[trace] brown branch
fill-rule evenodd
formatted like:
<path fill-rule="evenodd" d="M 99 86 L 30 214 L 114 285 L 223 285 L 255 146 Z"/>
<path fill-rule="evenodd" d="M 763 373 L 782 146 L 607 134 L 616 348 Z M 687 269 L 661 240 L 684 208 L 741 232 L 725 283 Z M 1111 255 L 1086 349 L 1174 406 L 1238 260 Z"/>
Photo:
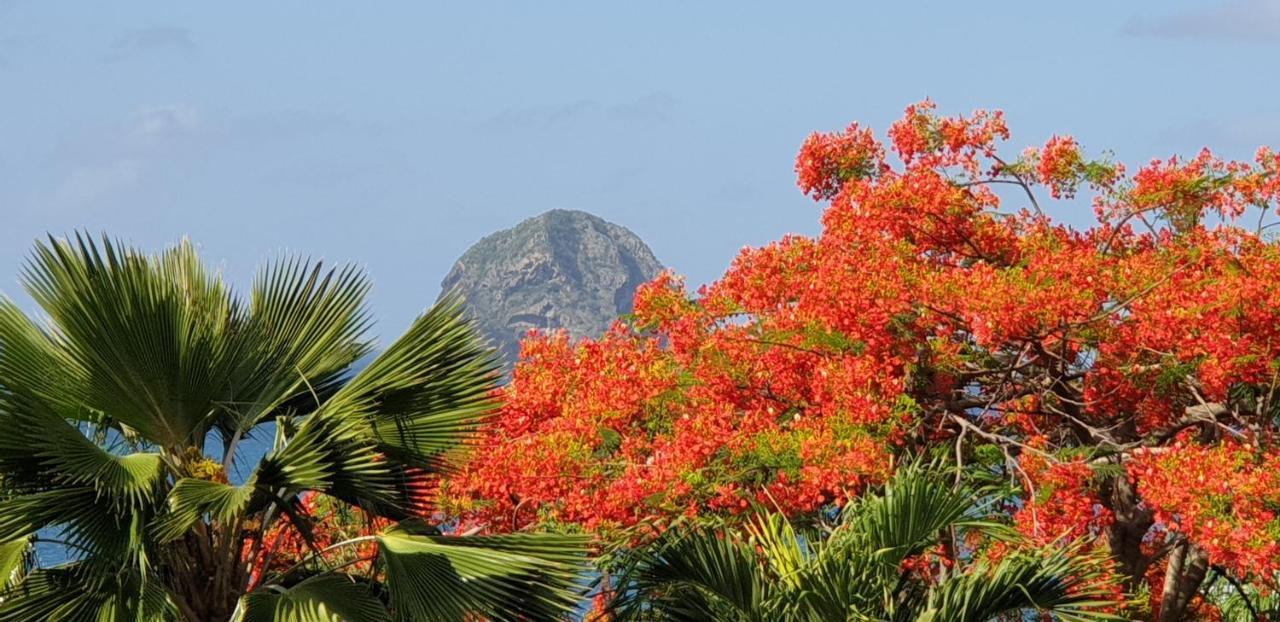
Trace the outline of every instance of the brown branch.
<path fill-rule="evenodd" d="M 977 426 L 960 415 L 953 414 L 949 414 L 949 418 L 961 426 L 962 428 L 967 429 L 980 437 L 1001 445 L 1010 445 L 1015 446 L 1025 451 L 1039 455 L 1041 457 L 1054 462 L 1059 462 L 1055 456 L 1048 452 L 1022 443 L 1010 437 L 987 431 Z"/>
<path fill-rule="evenodd" d="M 1039 216 L 1045 217 L 1045 213 L 1041 208 L 1031 188 L 1019 173 L 1011 169 L 1007 163 L 996 155 L 991 156 L 1002 168 L 1002 170 L 1011 176 L 1016 180 L 1016 184 L 1023 188 L 1024 191 L 1030 201 L 1032 206 Z"/>

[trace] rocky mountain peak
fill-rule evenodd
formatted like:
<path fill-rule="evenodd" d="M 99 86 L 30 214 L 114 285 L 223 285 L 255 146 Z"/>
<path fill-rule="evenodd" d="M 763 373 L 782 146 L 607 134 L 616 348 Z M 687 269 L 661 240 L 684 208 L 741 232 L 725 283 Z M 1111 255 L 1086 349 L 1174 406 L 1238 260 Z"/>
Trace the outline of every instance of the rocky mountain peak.
<path fill-rule="evenodd" d="M 583 211 L 555 209 L 526 220 L 513 227 L 484 237 L 464 253 L 441 283 L 443 292 L 460 292 L 483 333 L 493 340 L 509 366 L 518 356 L 519 340 L 532 328 L 546 330 L 565 329 L 574 337 L 599 336 L 617 316 L 630 312 L 635 288 L 660 273 L 662 266 L 644 242 L 630 230 Z"/>

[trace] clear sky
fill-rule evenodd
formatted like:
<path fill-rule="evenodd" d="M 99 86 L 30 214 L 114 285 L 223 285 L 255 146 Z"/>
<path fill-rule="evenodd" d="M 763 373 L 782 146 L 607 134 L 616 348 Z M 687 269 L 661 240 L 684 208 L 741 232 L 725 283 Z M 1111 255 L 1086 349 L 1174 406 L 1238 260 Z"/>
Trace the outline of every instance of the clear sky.
<path fill-rule="evenodd" d="M 71 2 L 0 0 L 0 289 L 21 299 L 15 279 L 34 238 L 76 230 L 103 231 L 152 249 L 190 235 L 240 285 L 263 259 L 286 250 L 366 266 L 374 283 L 371 304 L 384 336 L 397 332 L 438 295 L 440 281 L 458 255 L 481 236 L 552 208 L 584 209 L 631 228 L 647 241 L 661 260 L 699 283 L 715 278 L 743 244 L 761 244 L 789 232 L 816 233 L 819 208 L 794 190 L 794 151 L 809 131 L 838 129 L 855 119 L 882 130 L 908 103 L 931 96 L 947 114 L 984 107 L 1005 109 L 1013 132 L 1010 153 L 1057 133 L 1072 133 L 1090 150 L 1110 149 L 1130 164 L 1210 145 L 1228 155 L 1247 158 L 1258 144 L 1280 145 L 1280 0 L 1120 2 L 569 2 Z M 1056 214 L 1083 225 L 1087 208 L 1067 205 Z"/>

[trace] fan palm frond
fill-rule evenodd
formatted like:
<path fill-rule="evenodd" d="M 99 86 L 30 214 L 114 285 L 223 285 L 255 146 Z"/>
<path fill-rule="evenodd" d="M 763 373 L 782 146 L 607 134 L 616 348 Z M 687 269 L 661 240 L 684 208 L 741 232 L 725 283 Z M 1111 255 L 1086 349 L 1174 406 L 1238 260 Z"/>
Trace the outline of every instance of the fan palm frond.
<path fill-rule="evenodd" d="M 288 488 L 321 490 L 342 499 L 358 503 L 380 515 L 402 518 L 413 501 L 398 474 L 408 467 L 438 470 L 442 453 L 461 448 L 495 406 L 492 396 L 499 380 L 494 352 L 484 347 L 455 300 L 446 299 L 418 318 L 410 329 L 303 422 L 288 444 L 265 458 L 259 477 L 263 482 Z"/>
<path fill-rule="evenodd" d="M 178 613 L 166 591 L 158 583 L 141 581 L 136 575 L 105 575 L 94 572 L 82 564 L 69 564 L 59 567 L 33 570 L 20 584 L 0 593 L 0 622 L 28 622 L 32 620 L 66 621 L 131 620 L 157 621 L 177 619 Z"/>
<path fill-rule="evenodd" d="M 373 587 L 369 584 L 341 574 L 334 573 L 311 577 L 287 589 L 255 591 L 242 597 L 231 622 L 390 622 L 392 618 L 384 603 L 373 592 Z"/>
<path fill-rule="evenodd" d="M 633 553 L 619 576 L 619 589 L 611 607 L 618 620 L 763 620 L 770 614 L 770 584 L 777 576 L 763 562 L 746 533 L 696 526 L 689 526 L 667 532 L 655 542 Z"/>
<path fill-rule="evenodd" d="M 181 537 L 204 518 L 229 524 L 246 514 L 256 494 L 260 500 L 265 494 L 257 485 L 256 480 L 252 478 L 242 486 L 191 478 L 184 478 L 177 481 L 169 492 L 165 510 L 151 526 L 151 535 L 161 543 L 170 542 Z"/>
<path fill-rule="evenodd" d="M 199 433 L 211 414 L 209 407 L 223 392 L 236 357 L 231 336 L 242 314 L 222 282 L 204 269 L 193 246 L 186 242 L 154 258 L 106 241 L 100 246 L 88 238 L 77 236 L 75 243 L 52 239 L 38 247 L 24 274 L 23 284 L 57 327 L 58 338 L 66 353 L 84 373 L 86 399 L 105 415 L 124 424 L 159 446 L 176 447 L 204 442 Z"/>
<path fill-rule="evenodd" d="M 1000 615 L 1029 611 L 1052 612 L 1056 618 L 1068 622 L 1088 622 L 1126 619 L 1111 612 L 1115 605 L 1114 595 L 1107 587 L 1107 559 L 1105 555 L 1087 550 L 1078 545 L 1016 552 L 995 563 L 980 562 L 966 573 L 952 576 L 929 591 L 925 604 L 916 618 L 922 622 L 980 622 L 993 619 Z"/>
<path fill-rule="evenodd" d="M 496 360 L 451 298 L 431 307 L 362 371 L 352 367 L 369 352 L 366 279 L 354 268 L 327 269 L 319 262 L 285 258 L 259 272 L 246 303 L 237 298 L 188 242 L 152 256 L 111 241 L 78 236 L 39 243 L 23 275 L 23 284 L 49 320 L 36 324 L 8 300 L 0 300 L 0 479 L 0 620 L 72 620 L 225 620 L 234 612 L 244 620 L 417 620 L 495 618 L 557 619 L 572 610 L 581 592 L 587 547 L 582 537 L 539 535 L 448 537 L 411 521 L 322 549 L 317 547 L 304 495 L 321 492 L 376 518 L 379 527 L 421 512 L 421 483 L 410 479 L 443 468 L 445 456 L 462 451 L 495 406 L 491 396 L 499 380 Z M 236 452 L 240 440 L 262 434 L 265 424 L 274 424 L 276 441 L 242 482 L 231 482 L 227 469 L 246 460 Z M 294 531 L 301 535 L 315 559 L 279 570 L 275 538 Z M 377 552 L 364 575 L 323 557 L 352 545 L 375 543 Z M 31 542 L 63 547 L 70 561 L 51 567 L 30 564 Z M 205 445 L 220 441 L 222 452 L 214 459 Z"/>
<path fill-rule="evenodd" d="M 904 561 L 939 546 L 945 536 L 973 529 L 1000 537 L 1011 537 L 1007 527 L 981 519 L 986 493 L 955 487 L 948 477 L 920 464 L 904 466 L 878 491 L 871 491 L 845 508 L 837 524 L 828 531 L 798 528 L 778 513 L 765 513 L 743 528 L 718 529 L 694 526 L 671 530 L 652 544 L 632 553 L 623 564 L 611 609 L 619 620 L 918 620 L 960 622 L 987 620 L 1028 611 L 1048 612 L 1072 622 L 1119 619 L 1111 612 L 1116 604 L 1106 584 L 1106 560 L 1077 547 L 1025 551 L 1009 555 L 998 563 L 972 561 L 936 586 L 915 580 L 904 569 Z"/>
<path fill-rule="evenodd" d="M 518 534 L 481 537 L 453 537 L 415 533 L 410 529 L 397 528 L 385 532 L 378 537 L 380 557 L 386 568 L 386 580 L 393 609 L 406 620 L 464 620 L 468 613 L 480 613 L 497 619 L 560 620 L 574 610 L 584 590 L 580 582 L 586 567 L 586 539 L 582 536 Z"/>
<path fill-rule="evenodd" d="M 30 539 L 26 537 L 0 543 L 0 592 L 22 581 L 28 569 L 32 548 Z"/>
<path fill-rule="evenodd" d="M 369 288 L 368 281 L 353 267 L 325 270 L 322 263 L 310 263 L 294 258 L 275 261 L 258 274 L 253 285 L 245 323 L 238 335 L 240 347 L 245 353 L 233 379 L 236 389 L 234 400 L 223 404 L 225 415 L 217 424 L 229 443 L 291 403 L 301 412 L 308 412 L 319 406 L 320 401 L 335 390 L 352 364 L 371 350 L 364 336 L 370 322 L 362 303 Z"/>

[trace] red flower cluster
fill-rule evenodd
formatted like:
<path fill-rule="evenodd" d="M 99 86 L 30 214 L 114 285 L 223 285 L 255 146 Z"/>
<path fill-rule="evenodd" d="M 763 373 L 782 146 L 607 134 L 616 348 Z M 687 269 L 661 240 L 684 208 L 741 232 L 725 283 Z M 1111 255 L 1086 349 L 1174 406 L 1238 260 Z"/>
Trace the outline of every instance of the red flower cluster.
<path fill-rule="evenodd" d="M 949 555 L 945 546 L 938 545 L 917 555 L 905 558 L 901 565 L 901 571 L 918 577 L 928 583 L 936 583 L 941 577 L 942 573 L 954 566 L 955 560 Z"/>
<path fill-rule="evenodd" d="M 1027 453 L 1020 460 L 1022 472 L 1029 482 L 1025 483 L 1029 493 L 1024 505 L 1014 513 L 1014 521 L 1019 530 L 1028 537 L 1031 543 L 1043 545 L 1099 536 L 1113 521 L 1112 513 L 1098 500 L 1093 469 L 1082 460 L 1050 461 L 1040 454 Z"/>
<path fill-rule="evenodd" d="M 890 126 L 888 133 L 896 152 L 908 167 L 915 165 L 930 168 L 960 166 L 970 173 L 978 174 L 980 156 L 991 157 L 996 154 L 996 140 L 1007 140 L 1010 136 L 1001 111 L 977 110 L 969 117 L 939 117 L 935 115 L 936 104 L 928 100 L 907 107 L 903 119 Z"/>
<path fill-rule="evenodd" d="M 247 540 L 243 543 L 241 557 L 250 567 L 250 587 L 256 586 L 266 571 L 284 572 L 307 559 L 316 551 L 345 540 L 375 533 L 391 525 L 390 521 L 369 516 L 355 507 L 323 495 L 308 492 L 302 495 L 297 506 L 282 520 L 275 522 L 262 535 L 261 541 Z M 325 557 L 324 563 L 350 562 L 353 570 L 368 571 L 377 550 L 373 540 L 356 544 Z M 309 545 L 302 536 L 303 532 L 311 534 L 313 540 Z"/>
<path fill-rule="evenodd" d="M 1074 195 L 1078 180 L 1085 163 L 1078 144 L 1069 136 L 1062 137 L 1053 136 L 1046 144 L 1040 153 L 1036 170 L 1040 182 L 1048 187 L 1054 198 L 1070 197 Z"/>
<path fill-rule="evenodd" d="M 860 127 L 855 122 L 843 132 L 830 134 L 814 133 L 802 145 L 796 163 L 798 183 L 803 191 L 818 200 L 833 198 L 848 180 L 870 178 L 885 171 L 884 149 L 874 138 L 870 129 Z"/>
<path fill-rule="evenodd" d="M 817 238 L 791 236 L 760 248 L 744 249 L 721 279 L 689 296 L 678 278 L 666 273 L 637 293 L 634 318 L 600 338 L 573 342 L 563 335 L 531 335 L 495 423 L 476 442 L 475 456 L 444 484 L 440 498 L 451 511 L 501 531 L 564 521 L 599 530 L 638 524 L 655 529 L 674 516 L 704 513 L 731 515 L 759 503 L 799 514 L 844 501 L 889 473 L 898 457 L 946 444 L 936 452 L 997 471 L 1022 487 L 1015 522 L 1044 543 L 1063 536 L 1121 541 L 1120 534 L 1147 534 L 1153 544 L 1138 551 L 1129 571 L 1139 575 L 1162 562 L 1163 542 L 1189 538 L 1240 574 L 1273 556 L 1279 533 L 1269 525 L 1280 482 L 1269 476 L 1280 381 L 1280 246 L 1236 222 L 1245 211 L 1272 210 L 1280 196 L 1280 157 L 1261 149 L 1253 163 L 1222 161 L 1206 151 L 1191 160 L 1158 160 L 1129 177 L 1121 165 L 1088 158 L 1074 139 L 1059 136 L 1009 162 L 996 153 L 1010 133 L 998 111 L 943 118 L 929 101 L 909 107 L 888 134 L 900 162 L 891 166 L 871 131 L 856 124 L 841 133 L 809 136 L 796 162 L 798 184 L 805 193 L 828 202 Z M 1082 231 L 1053 222 L 1035 195 L 1069 196 L 1083 186 L 1093 191 L 1100 222 Z M 1223 438 L 1243 437 L 1263 457 L 1241 462 L 1244 445 L 1214 448 Z M 1137 498 L 1116 484 L 1130 455 Z M 1241 493 L 1210 507 L 1203 500 L 1230 491 Z M 1206 483 L 1185 487 L 1185 473 L 1202 473 Z M 1020 194 L 995 193 L 992 184 L 1021 186 Z M 1200 445 L 1177 440 L 1196 433 Z"/>
<path fill-rule="evenodd" d="M 637 300 L 637 317 L 667 329 L 665 349 L 656 337 L 642 336 L 618 326 L 602 339 L 572 344 L 562 335 L 534 336 L 526 341 L 511 385 L 506 389 L 503 413 L 480 442 L 483 460 L 474 460 L 446 485 L 445 506 L 497 529 L 517 529 L 536 521 L 581 523 L 590 528 L 620 527 L 706 509 L 740 512 L 755 503 L 780 504 L 790 508 L 814 509 L 856 493 L 866 481 L 880 479 L 890 468 L 884 438 L 892 410 L 878 406 L 881 400 L 861 390 L 862 398 L 845 389 L 854 377 L 868 375 L 866 358 L 837 362 L 799 350 L 776 349 L 758 360 L 748 354 L 761 346 L 743 327 L 711 329 L 681 313 L 670 313 L 682 304 L 673 288 L 650 287 Z M 790 374 L 769 374 L 769 368 L 793 368 Z M 801 400 L 813 400 L 813 406 L 800 407 Z"/>
<path fill-rule="evenodd" d="M 1280 452 L 1263 450 L 1256 446 L 1227 443 L 1216 447 L 1188 443 L 1169 447 L 1169 451 L 1137 453 L 1127 471 L 1140 483 L 1143 499 L 1156 511 L 1158 520 L 1170 529 L 1184 533 L 1208 553 L 1211 563 L 1225 567 L 1243 577 L 1272 582 L 1280 570 L 1280 480 Z"/>

